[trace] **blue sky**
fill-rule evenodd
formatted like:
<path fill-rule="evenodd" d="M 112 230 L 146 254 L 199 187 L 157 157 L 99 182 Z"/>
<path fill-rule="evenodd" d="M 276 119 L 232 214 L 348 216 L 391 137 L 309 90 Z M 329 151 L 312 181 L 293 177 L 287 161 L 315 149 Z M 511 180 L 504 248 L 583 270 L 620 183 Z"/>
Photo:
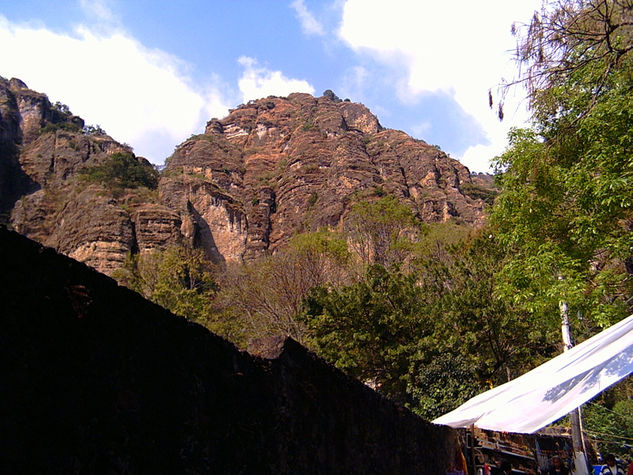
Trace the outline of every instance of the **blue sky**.
<path fill-rule="evenodd" d="M 0 76 L 21 78 L 33 89 L 47 93 L 52 101 L 62 101 L 90 124 L 99 124 L 116 139 L 131 144 L 137 153 L 160 165 L 176 146 L 191 134 L 201 133 L 208 118 L 221 117 L 240 103 L 272 94 L 283 96 L 295 91 L 319 94 L 331 88 L 339 97 L 366 104 L 386 127 L 397 128 L 441 148 L 474 171 L 487 171 L 489 158 L 503 151 L 509 126 L 523 124 L 526 114 L 518 98 L 506 98 L 506 120 L 501 124 L 488 106 L 488 90 L 517 73 L 510 56 L 516 40 L 509 34 L 512 22 L 526 23 L 541 1 L 473 0 L 392 0 L 388 1 L 368 0 L 216 0 L 146 1 L 100 0 L 52 1 L 5 0 L 0 6 Z"/>

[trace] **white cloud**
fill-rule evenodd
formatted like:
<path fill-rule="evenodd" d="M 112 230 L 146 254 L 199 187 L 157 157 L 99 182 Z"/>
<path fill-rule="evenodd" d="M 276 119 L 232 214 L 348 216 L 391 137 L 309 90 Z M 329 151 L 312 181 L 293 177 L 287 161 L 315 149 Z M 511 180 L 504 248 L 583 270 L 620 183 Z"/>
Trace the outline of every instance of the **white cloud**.
<path fill-rule="evenodd" d="M 486 132 L 490 143 L 485 150 L 482 143 L 465 152 L 464 157 L 475 170 L 487 170 L 487 159 L 502 151 L 506 142 L 506 133 L 510 126 L 520 124 L 526 119 L 525 111 L 508 102 L 504 123 L 499 123 L 495 113 L 488 108 L 487 91 L 498 84 L 503 77 L 512 78 L 516 67 L 510 60 L 515 41 L 510 32 L 511 23 L 518 20 L 528 21 L 533 11 L 540 6 L 540 0 L 525 0 L 517 3 L 504 0 L 489 0 L 478 2 L 470 0 L 455 0 L 439 2 L 412 0 L 393 0 L 388 3 L 378 0 L 346 0 L 339 35 L 354 51 L 370 55 L 379 61 L 405 70 L 404 81 L 393 80 L 402 101 L 414 101 L 424 94 L 444 92 L 450 94 L 466 113 L 475 118 Z"/>
<path fill-rule="evenodd" d="M 210 110 L 228 110 L 226 102 L 215 89 L 205 94 L 198 92 L 181 72 L 185 67 L 178 59 L 159 50 L 148 49 L 123 31 L 110 29 L 108 33 L 98 33 L 86 27 L 79 27 L 71 34 L 55 33 L 42 26 L 37 27 L 12 24 L 0 15 L 0 64 L 2 68 L 0 75 L 21 78 L 31 89 L 46 93 L 51 100 L 66 103 L 74 113 L 82 116 L 87 123 L 99 123 L 114 139 L 131 144 L 136 153 L 147 157 L 155 163 L 162 163 L 177 144 L 194 132 L 200 132 Z M 91 3 L 104 18 L 111 14 L 100 1 Z"/>
<path fill-rule="evenodd" d="M 432 125 L 430 121 L 424 121 L 414 125 L 411 127 L 413 134 L 418 137 L 422 137 L 432 129 Z"/>
<path fill-rule="evenodd" d="M 296 15 L 300 22 L 303 30 L 305 34 L 323 36 L 325 33 L 323 26 L 319 23 L 313 15 L 307 8 L 303 0 L 295 0 L 291 3 L 291 7 L 295 10 Z"/>
<path fill-rule="evenodd" d="M 284 96 L 294 92 L 302 92 L 314 94 L 315 90 L 313 86 L 304 80 L 293 79 L 285 77 L 281 71 L 272 71 L 266 68 L 259 66 L 256 60 L 250 57 L 242 56 L 237 61 L 244 67 L 244 71 L 238 82 L 238 86 L 244 102 L 253 99 L 257 99 L 271 95 Z"/>

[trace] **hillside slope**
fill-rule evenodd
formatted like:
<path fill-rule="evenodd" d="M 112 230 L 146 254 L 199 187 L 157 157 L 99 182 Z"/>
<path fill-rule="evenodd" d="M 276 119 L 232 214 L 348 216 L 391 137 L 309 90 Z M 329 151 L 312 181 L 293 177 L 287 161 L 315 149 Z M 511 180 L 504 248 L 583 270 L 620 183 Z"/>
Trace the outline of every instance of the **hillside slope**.
<path fill-rule="evenodd" d="M 296 233 L 341 225 L 352 204 L 360 200 L 372 200 L 387 194 L 393 195 L 412 209 L 419 219 L 426 222 L 443 222 L 451 220 L 478 226 L 484 221 L 484 201 L 468 195 L 466 188 L 473 185 L 468 169 L 436 148 L 396 130 L 384 129 L 374 115 L 363 105 L 340 100 L 330 93 L 318 98 L 296 92 L 286 98 L 272 97 L 250 102 L 234 110 L 223 120 L 209 120 L 204 134 L 193 136 L 178 147 L 168 160 L 159 188 L 162 203 L 179 212 L 188 225 L 186 234 L 222 261 L 254 258 L 266 250 L 275 250 Z"/>

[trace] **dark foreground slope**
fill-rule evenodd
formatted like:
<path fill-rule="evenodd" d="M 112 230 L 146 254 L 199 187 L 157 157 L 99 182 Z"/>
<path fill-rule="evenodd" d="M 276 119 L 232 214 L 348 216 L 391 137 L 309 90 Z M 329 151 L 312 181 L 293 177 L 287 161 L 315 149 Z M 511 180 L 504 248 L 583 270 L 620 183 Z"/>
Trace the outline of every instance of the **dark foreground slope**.
<path fill-rule="evenodd" d="M 258 358 L 236 350 L 232 345 L 199 326 L 171 314 L 84 265 L 60 255 L 21 236 L 0 228 L 0 365 L 2 384 L 0 395 L 0 473 L 444 473 L 456 453 L 456 434 L 451 429 L 433 425 L 396 406 L 322 361 L 291 340 L 281 341 L 261 353 L 271 359 Z"/>

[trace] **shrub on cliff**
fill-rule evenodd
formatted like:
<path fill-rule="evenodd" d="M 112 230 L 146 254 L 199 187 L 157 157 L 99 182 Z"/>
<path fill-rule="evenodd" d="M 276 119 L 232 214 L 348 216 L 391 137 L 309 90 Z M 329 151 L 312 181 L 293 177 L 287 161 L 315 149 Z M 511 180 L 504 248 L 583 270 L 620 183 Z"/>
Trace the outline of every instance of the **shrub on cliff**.
<path fill-rule="evenodd" d="M 151 164 L 140 160 L 130 153 L 115 153 L 106 160 L 103 164 L 83 169 L 80 173 L 83 180 L 95 183 L 99 183 L 111 189 L 132 188 L 136 188 L 142 186 L 152 189 L 156 188 L 158 184 L 158 171 Z"/>

